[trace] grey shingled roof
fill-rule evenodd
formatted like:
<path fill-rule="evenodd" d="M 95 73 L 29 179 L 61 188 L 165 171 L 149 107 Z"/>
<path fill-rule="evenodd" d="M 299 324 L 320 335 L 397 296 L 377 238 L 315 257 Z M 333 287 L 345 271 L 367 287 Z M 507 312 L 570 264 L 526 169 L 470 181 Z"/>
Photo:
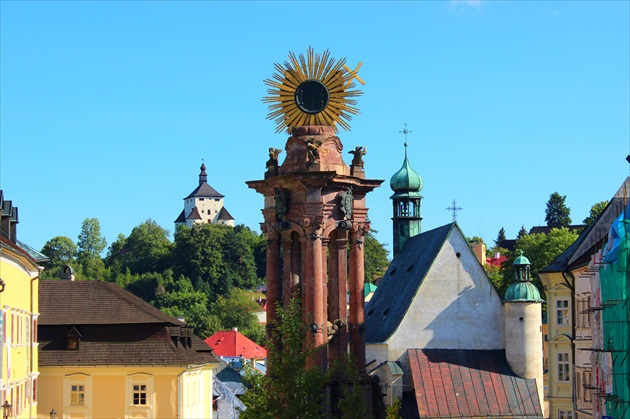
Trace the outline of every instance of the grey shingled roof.
<path fill-rule="evenodd" d="M 39 284 L 39 308 L 40 312 L 39 323 L 41 325 L 117 324 L 140 323 L 166 323 L 179 326 L 183 326 L 183 323 L 161 311 L 113 283 L 98 281 L 73 281 L 41 280 Z"/>
<path fill-rule="evenodd" d="M 234 220 L 234 219 L 224 206 L 220 212 L 218 216 L 218 219 L 221 220 Z"/>
<path fill-rule="evenodd" d="M 218 192 L 208 184 L 205 182 L 203 182 L 184 199 L 187 199 L 195 197 L 202 198 L 208 197 L 211 198 L 221 198 L 225 197 Z"/>
<path fill-rule="evenodd" d="M 366 341 L 370 343 L 378 343 L 387 341 L 401 322 L 438 253 L 449 236 L 453 228 L 458 228 L 456 223 L 451 223 L 426 232 L 409 239 L 398 256 L 393 260 L 370 301 L 367 305 L 365 322 L 366 330 Z"/>
<path fill-rule="evenodd" d="M 40 314 L 38 328 L 39 366 L 145 365 L 182 366 L 194 364 L 216 363 L 217 359 L 205 344 L 192 334 L 192 330 L 176 319 L 163 313 L 152 306 L 112 283 L 93 281 L 49 281 L 40 281 Z M 74 330 L 81 337 L 78 350 L 66 350 L 66 338 Z"/>

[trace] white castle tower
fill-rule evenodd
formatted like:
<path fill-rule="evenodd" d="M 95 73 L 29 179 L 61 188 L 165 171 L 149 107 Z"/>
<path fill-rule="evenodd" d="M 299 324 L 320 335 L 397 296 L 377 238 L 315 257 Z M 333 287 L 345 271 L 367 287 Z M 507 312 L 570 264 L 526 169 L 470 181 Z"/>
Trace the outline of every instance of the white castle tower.
<path fill-rule="evenodd" d="M 544 406 L 543 379 L 543 353 L 542 330 L 542 305 L 543 301 L 537 288 L 530 280 L 530 262 L 522 253 L 515 259 L 514 264 L 515 276 L 513 281 L 506 291 L 504 298 L 505 330 L 505 336 L 506 358 L 512 369 L 519 376 L 528 379 L 535 379 L 537 386 L 541 406 Z"/>

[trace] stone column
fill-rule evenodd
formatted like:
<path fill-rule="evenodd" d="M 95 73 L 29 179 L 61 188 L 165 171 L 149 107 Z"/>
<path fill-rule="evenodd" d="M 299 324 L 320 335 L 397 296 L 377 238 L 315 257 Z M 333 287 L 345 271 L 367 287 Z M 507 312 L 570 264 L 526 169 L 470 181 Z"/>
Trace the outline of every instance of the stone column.
<path fill-rule="evenodd" d="M 280 251 L 280 242 L 278 233 L 275 229 L 271 229 L 266 233 L 267 239 L 266 263 L 267 289 L 266 293 L 267 299 L 267 324 L 271 326 L 276 319 L 276 303 L 281 300 L 282 290 L 281 268 Z M 271 329 L 268 328 L 268 336 Z"/>
<path fill-rule="evenodd" d="M 347 351 L 347 253 L 346 246 L 348 241 L 346 232 L 341 230 L 337 230 L 336 235 L 331 241 L 329 247 L 330 262 L 329 267 L 328 298 L 328 320 L 333 323 L 336 332 L 330 341 L 329 348 L 329 367 L 332 367 L 335 360 L 343 359 Z"/>
<path fill-rule="evenodd" d="M 282 250 L 283 268 L 282 272 L 283 284 L 282 289 L 283 297 L 282 295 L 283 306 L 285 309 L 289 307 L 289 302 L 291 298 L 293 281 L 292 246 L 293 244 L 290 236 L 287 240 L 286 236 L 282 241 Z"/>
<path fill-rule="evenodd" d="M 350 312 L 349 327 L 351 347 L 352 353 L 356 360 L 359 373 L 364 374 L 366 370 L 365 345 L 364 320 L 364 268 L 363 235 L 361 229 L 354 229 L 350 234 Z"/>

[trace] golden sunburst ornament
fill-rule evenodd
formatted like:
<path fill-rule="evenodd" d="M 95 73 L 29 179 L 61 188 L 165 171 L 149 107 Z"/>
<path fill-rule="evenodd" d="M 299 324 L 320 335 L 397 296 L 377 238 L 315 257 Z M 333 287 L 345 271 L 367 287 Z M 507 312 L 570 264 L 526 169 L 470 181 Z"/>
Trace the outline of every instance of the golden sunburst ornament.
<path fill-rule="evenodd" d="M 331 58 L 328 50 L 316 55 L 311 47 L 308 47 L 306 56 L 289 53 L 289 60 L 281 64 L 275 64 L 276 74 L 263 82 L 269 87 L 268 92 L 269 96 L 263 98 L 263 102 L 269 103 L 269 113 L 267 119 L 274 120 L 277 133 L 297 126 L 320 125 L 332 126 L 337 132 L 337 124 L 346 130 L 350 129 L 349 122 L 352 116 L 360 113 L 356 107 L 356 100 L 351 98 L 364 94 L 359 90 L 353 90 L 355 86 L 353 79 L 365 84 L 357 75 L 361 62 L 355 70 L 350 70 L 345 63 L 345 58 L 338 60 Z"/>

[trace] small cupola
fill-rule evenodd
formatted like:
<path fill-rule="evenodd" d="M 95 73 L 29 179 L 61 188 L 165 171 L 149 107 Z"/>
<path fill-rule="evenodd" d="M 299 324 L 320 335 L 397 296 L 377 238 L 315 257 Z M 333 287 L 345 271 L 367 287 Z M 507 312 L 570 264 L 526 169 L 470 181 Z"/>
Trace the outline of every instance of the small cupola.
<path fill-rule="evenodd" d="M 419 193 L 423 186 L 423 181 L 419 174 L 412 169 L 409 162 L 407 152 L 408 145 L 406 141 L 404 144 L 405 148 L 405 155 L 402 167 L 392 177 L 390 181 L 390 187 L 395 192 L 394 196 L 408 195 L 413 196 L 419 196 Z"/>
<path fill-rule="evenodd" d="M 545 302 L 541 298 L 538 289 L 530 280 L 530 266 L 531 264 L 527 257 L 524 256 L 522 250 L 519 255 L 515 260 L 513 264 L 515 274 L 512 283 L 507 289 L 503 301 L 506 302 Z"/>
<path fill-rule="evenodd" d="M 206 168 L 202 158 L 202 165 L 200 166 L 199 185 L 202 185 L 203 183 L 207 183 L 207 179 Z"/>

